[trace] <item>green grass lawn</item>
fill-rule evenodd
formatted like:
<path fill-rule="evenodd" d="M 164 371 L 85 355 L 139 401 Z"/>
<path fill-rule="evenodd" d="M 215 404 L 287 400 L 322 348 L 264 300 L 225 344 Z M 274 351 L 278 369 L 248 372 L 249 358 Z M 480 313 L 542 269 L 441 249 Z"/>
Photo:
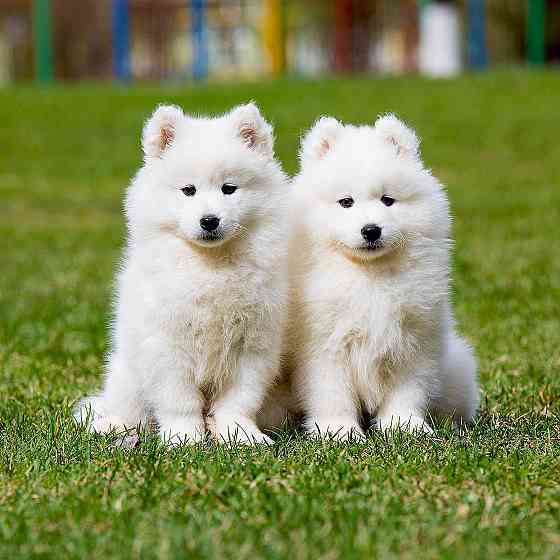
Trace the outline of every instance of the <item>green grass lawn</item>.
<path fill-rule="evenodd" d="M 230 558 L 236 560 L 262 558 L 318 559 L 359 558 L 560 558 L 560 141 L 560 77 L 553 73 L 511 73 L 471 76 L 449 81 L 428 81 L 417 78 L 344 80 L 132 89 L 96 86 L 47 89 L 5 89 L 0 91 L 0 558 Z M 154 437 L 146 437 L 138 448 L 128 452 L 112 448 L 111 438 L 98 438 L 77 430 L 70 415 L 74 400 L 100 386 L 113 274 L 123 241 L 122 196 L 128 180 L 140 163 L 139 139 L 142 122 L 159 101 L 174 102 L 193 112 L 216 112 L 254 98 L 276 126 L 278 154 L 291 174 L 295 171 L 299 135 L 321 114 L 332 114 L 350 122 L 373 122 L 378 112 L 395 111 L 420 132 L 426 162 L 448 186 L 455 218 L 455 297 L 460 330 L 472 340 L 479 358 L 483 400 L 479 420 L 466 435 L 458 436 L 443 428 L 435 436 L 373 435 L 364 443 L 312 442 L 287 431 L 271 449 L 224 448 L 210 444 L 166 451 Z"/>

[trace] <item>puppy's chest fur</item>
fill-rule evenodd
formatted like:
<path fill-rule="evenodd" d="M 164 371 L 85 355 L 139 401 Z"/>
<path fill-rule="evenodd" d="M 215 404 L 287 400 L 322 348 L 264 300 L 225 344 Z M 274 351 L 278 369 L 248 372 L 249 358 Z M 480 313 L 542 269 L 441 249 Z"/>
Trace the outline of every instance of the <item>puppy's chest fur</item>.
<path fill-rule="evenodd" d="M 403 364 L 412 362 L 420 347 L 425 347 L 427 339 L 437 331 L 437 318 L 440 305 L 437 287 L 430 292 L 413 278 L 394 278 L 390 276 L 378 278 L 356 274 L 349 274 L 339 280 L 339 285 L 333 288 L 332 284 L 318 282 L 307 295 L 307 299 L 312 302 L 315 339 L 324 341 L 320 351 L 330 356 L 338 366 L 348 370 L 357 382 L 370 384 L 375 381 L 381 384 L 392 382 L 391 377 Z"/>
<path fill-rule="evenodd" d="M 226 377 L 237 368 L 240 353 L 249 350 L 260 351 L 265 343 L 262 324 L 270 314 L 270 307 L 262 303 L 268 299 L 265 294 L 273 289 L 273 280 L 269 273 L 250 263 L 223 264 L 211 268 L 193 261 L 183 262 L 179 260 L 150 276 L 147 288 L 151 295 L 150 314 L 153 321 L 151 328 L 161 331 L 173 344 L 188 373 L 199 383 L 211 382 Z"/>

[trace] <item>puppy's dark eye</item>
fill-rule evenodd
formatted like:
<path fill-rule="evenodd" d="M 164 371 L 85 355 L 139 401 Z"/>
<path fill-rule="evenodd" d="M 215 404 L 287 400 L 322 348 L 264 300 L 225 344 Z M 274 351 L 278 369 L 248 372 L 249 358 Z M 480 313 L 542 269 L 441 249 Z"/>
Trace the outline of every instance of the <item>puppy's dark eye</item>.
<path fill-rule="evenodd" d="M 354 199 L 350 197 L 339 199 L 338 202 L 343 208 L 348 208 L 352 207 L 354 203 Z"/>
<path fill-rule="evenodd" d="M 236 191 L 238 187 L 236 185 L 229 183 L 224 183 L 221 189 L 224 195 L 230 195 L 232 194 Z"/>
<path fill-rule="evenodd" d="M 386 195 L 384 195 L 381 197 L 381 201 L 385 206 L 389 207 L 391 206 L 395 203 L 395 199 Z"/>
<path fill-rule="evenodd" d="M 195 186 L 191 185 L 187 185 L 187 186 L 181 189 L 184 195 L 189 196 L 194 196 L 195 192 L 196 194 L 196 190 Z"/>

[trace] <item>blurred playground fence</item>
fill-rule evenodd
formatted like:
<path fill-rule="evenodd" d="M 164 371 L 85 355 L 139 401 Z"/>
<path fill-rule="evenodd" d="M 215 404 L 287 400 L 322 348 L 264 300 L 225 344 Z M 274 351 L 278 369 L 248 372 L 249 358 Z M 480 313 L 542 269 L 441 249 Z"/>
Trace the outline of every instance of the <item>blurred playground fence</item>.
<path fill-rule="evenodd" d="M 30 80 L 47 83 L 57 80 L 189 80 L 246 78 L 279 74 L 316 75 L 331 72 L 348 73 L 359 72 L 388 73 L 421 72 L 434 75 L 453 75 L 465 69 L 482 69 L 497 65 L 556 63 L 560 58 L 560 0 L 284 0 L 0 0 L 0 83 Z"/>

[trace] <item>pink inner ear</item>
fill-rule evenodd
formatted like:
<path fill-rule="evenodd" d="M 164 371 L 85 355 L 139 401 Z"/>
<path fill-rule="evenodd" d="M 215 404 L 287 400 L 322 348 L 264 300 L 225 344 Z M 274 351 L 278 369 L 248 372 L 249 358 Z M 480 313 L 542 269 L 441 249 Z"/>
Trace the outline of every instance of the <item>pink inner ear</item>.
<path fill-rule="evenodd" d="M 331 146 L 328 140 L 327 139 L 323 139 L 320 143 L 318 154 L 319 158 L 321 158 L 325 156 L 331 148 Z"/>
<path fill-rule="evenodd" d="M 396 152 L 398 156 L 402 153 L 406 153 L 406 150 L 398 143 L 397 139 L 393 136 L 389 136 L 387 139 L 387 142 L 393 145 L 397 148 Z"/>
<path fill-rule="evenodd" d="M 239 134 L 242 140 L 246 143 L 248 147 L 253 148 L 256 143 L 256 131 L 254 127 L 247 123 L 243 123 L 240 128 Z"/>
<path fill-rule="evenodd" d="M 165 150 L 168 145 L 173 141 L 174 137 L 174 129 L 171 127 L 164 128 L 161 129 L 160 143 L 160 147 L 161 151 Z"/>

